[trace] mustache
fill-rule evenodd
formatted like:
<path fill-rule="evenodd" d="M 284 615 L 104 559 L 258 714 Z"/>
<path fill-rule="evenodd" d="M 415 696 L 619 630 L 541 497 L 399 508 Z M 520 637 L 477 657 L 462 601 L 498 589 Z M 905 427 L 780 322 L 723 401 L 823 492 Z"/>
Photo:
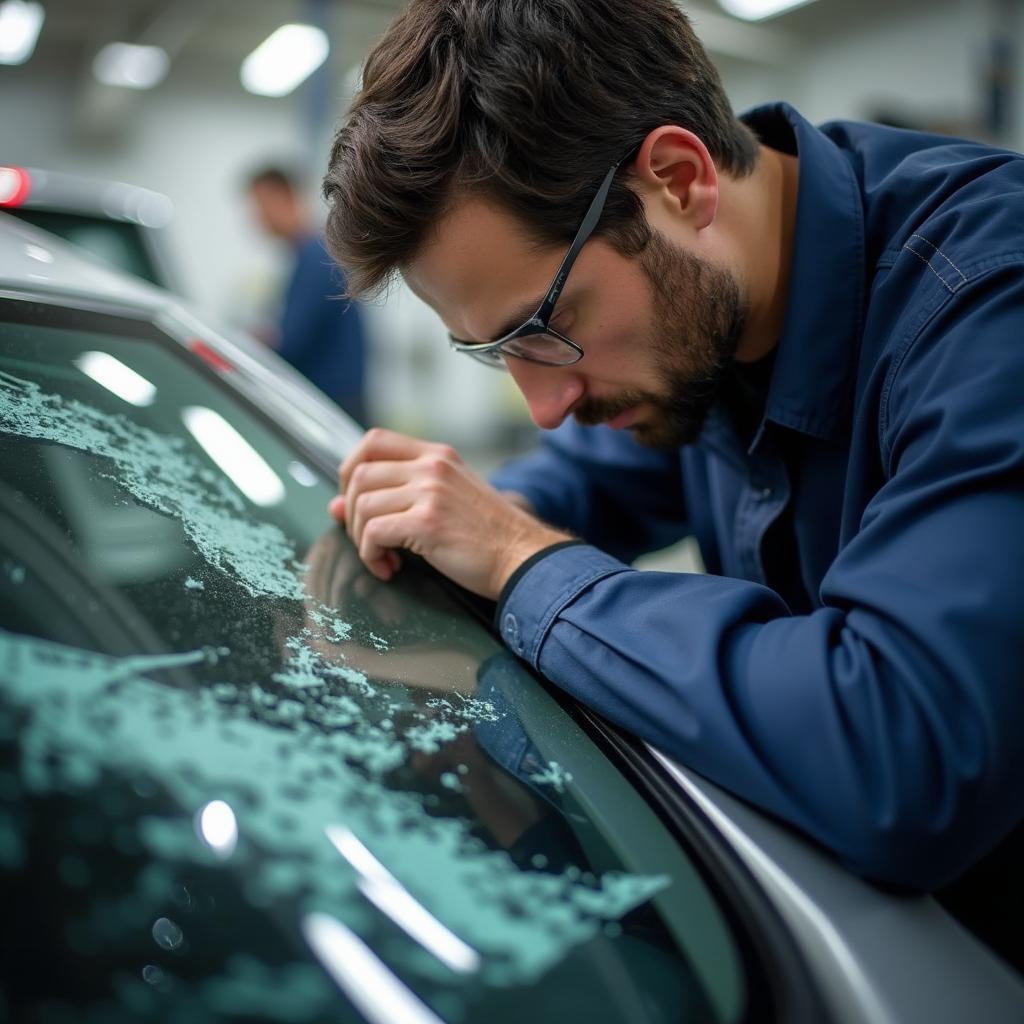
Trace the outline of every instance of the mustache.
<path fill-rule="evenodd" d="M 608 421 L 628 409 L 641 404 L 656 401 L 652 396 L 640 391 L 630 391 L 612 396 L 584 398 L 573 411 L 573 416 L 578 423 L 585 426 L 596 426 Z"/>

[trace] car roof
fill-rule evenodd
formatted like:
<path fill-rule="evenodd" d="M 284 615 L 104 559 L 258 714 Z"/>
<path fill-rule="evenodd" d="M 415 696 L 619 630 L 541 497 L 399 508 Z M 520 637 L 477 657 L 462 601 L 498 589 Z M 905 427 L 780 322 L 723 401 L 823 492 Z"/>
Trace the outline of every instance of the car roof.
<path fill-rule="evenodd" d="M 0 173 L 11 176 L 20 188 L 19 206 L 30 208 L 87 214 L 113 220 L 135 223 L 147 228 L 158 228 L 166 226 L 173 212 L 173 204 L 168 197 L 159 192 L 122 182 L 96 179 L 38 168 L 12 165 L 0 165 Z"/>

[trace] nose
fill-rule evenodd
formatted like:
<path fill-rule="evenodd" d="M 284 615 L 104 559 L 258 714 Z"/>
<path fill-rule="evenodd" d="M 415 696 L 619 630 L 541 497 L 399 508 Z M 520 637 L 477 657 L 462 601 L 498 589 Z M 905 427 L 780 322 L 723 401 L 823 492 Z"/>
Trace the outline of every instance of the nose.
<path fill-rule="evenodd" d="M 572 407 L 584 393 L 584 383 L 579 374 L 566 367 L 544 366 L 513 357 L 506 357 L 506 364 L 513 379 L 526 400 L 532 420 L 541 429 L 553 429 L 563 421 Z"/>

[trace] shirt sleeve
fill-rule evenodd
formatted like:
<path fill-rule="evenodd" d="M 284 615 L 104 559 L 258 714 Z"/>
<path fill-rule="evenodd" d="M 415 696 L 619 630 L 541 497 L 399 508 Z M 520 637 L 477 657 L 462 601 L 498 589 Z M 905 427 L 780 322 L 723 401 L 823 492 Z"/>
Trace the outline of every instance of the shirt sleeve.
<path fill-rule="evenodd" d="M 686 516 L 679 453 L 640 448 L 629 434 L 604 427 L 581 427 L 570 419 L 556 430 L 543 432 L 540 446 L 533 453 L 500 468 L 490 480 L 499 489 L 523 493 L 541 519 L 575 534 L 621 558 L 631 560 L 642 553 L 667 546 L 690 533 Z"/>
<path fill-rule="evenodd" d="M 960 289 L 900 353 L 880 410 L 881 485 L 821 585 L 822 607 L 805 616 L 790 615 L 782 599 L 763 586 L 723 577 L 639 572 L 589 546 L 557 549 L 526 572 L 497 612 L 508 645 L 563 689 L 675 758 L 817 838 L 862 875 L 917 888 L 935 888 L 953 879 L 1000 840 L 1024 816 L 1024 701 L 1021 678 L 1024 661 L 1024 273 L 1006 266 Z"/>

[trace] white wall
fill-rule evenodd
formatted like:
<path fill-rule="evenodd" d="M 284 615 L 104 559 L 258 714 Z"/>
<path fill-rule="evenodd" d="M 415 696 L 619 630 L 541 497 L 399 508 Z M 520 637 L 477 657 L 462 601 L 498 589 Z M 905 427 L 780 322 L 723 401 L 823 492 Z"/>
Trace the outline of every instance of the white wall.
<path fill-rule="evenodd" d="M 970 0 L 934 0 L 928 5 L 891 3 L 885 11 L 859 21 L 847 15 L 840 27 L 798 47 L 793 58 L 774 65 L 725 59 L 718 61 L 727 90 L 737 110 L 765 99 L 784 99 L 793 103 L 814 123 L 837 118 L 863 119 L 883 108 L 946 124 L 967 124 L 975 120 L 985 101 L 984 69 L 990 37 L 996 23 L 995 4 Z M 1015 119 L 1006 144 L 1024 150 L 1024 5 L 1018 1 L 1008 32 L 1016 39 L 1018 67 L 1014 90 Z M 785 33 L 785 17 L 772 23 Z"/>

